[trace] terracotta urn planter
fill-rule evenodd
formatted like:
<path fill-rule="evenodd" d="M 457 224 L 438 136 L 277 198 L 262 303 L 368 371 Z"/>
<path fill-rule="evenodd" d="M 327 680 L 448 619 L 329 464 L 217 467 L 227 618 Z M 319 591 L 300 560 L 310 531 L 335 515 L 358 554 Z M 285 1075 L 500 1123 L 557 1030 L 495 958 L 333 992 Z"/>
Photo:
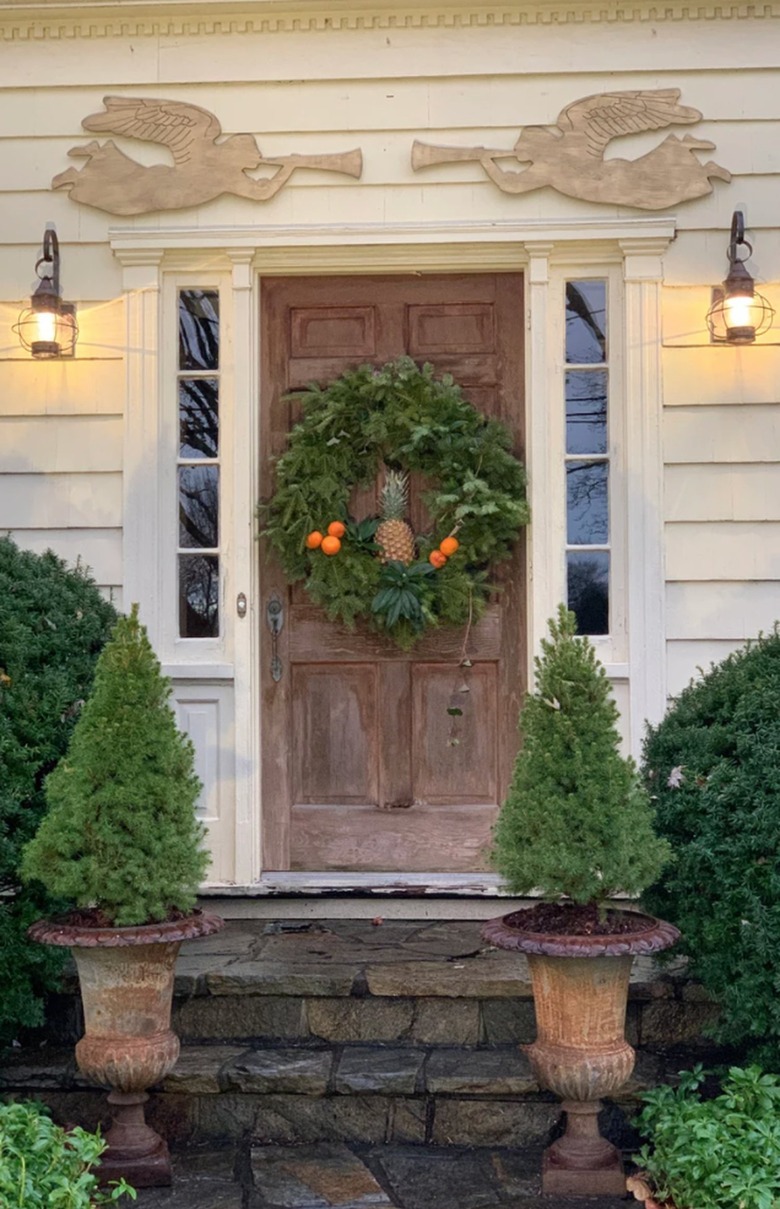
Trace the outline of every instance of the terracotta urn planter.
<path fill-rule="evenodd" d="M 523 930 L 523 910 L 485 923 L 482 937 L 497 948 L 526 953 L 531 973 L 537 1028 L 536 1042 L 525 1048 L 539 1085 L 560 1095 L 567 1118 L 565 1133 L 544 1152 L 542 1182 L 544 1194 L 624 1195 L 625 1179 L 619 1150 L 600 1135 L 597 1118 L 603 1096 L 614 1094 L 628 1079 L 634 1067 L 635 1052 L 625 1039 L 625 1021 L 630 971 L 634 956 L 652 954 L 672 945 L 680 937 L 677 928 L 648 916 L 634 917 L 642 921 L 641 931 L 596 935 L 550 935 Z"/>
<path fill-rule="evenodd" d="M 77 965 L 86 1030 L 76 1047 L 77 1066 L 92 1081 L 112 1088 L 107 1098 L 114 1111 L 112 1124 L 106 1135 L 108 1146 L 101 1159 L 100 1176 L 102 1184 L 123 1177 L 134 1187 L 164 1186 L 171 1183 L 170 1155 L 165 1141 L 145 1122 L 144 1109 L 148 1088 L 159 1082 L 173 1067 L 179 1055 L 179 1040 L 170 1027 L 175 962 L 181 942 L 220 931 L 224 920 L 211 914 L 196 912 L 179 920 L 132 927 L 87 927 L 41 920 L 28 930 L 31 938 L 41 943 L 70 947 Z"/>

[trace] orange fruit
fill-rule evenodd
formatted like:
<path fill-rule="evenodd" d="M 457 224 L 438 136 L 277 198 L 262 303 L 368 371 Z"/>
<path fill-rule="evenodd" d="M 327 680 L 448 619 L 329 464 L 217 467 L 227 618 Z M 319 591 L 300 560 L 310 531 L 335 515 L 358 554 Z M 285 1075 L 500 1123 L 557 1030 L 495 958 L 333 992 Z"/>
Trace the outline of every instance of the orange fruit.
<path fill-rule="evenodd" d="M 459 543 L 454 536 L 448 536 L 442 540 L 439 546 L 439 551 L 448 558 L 455 553 L 459 547 Z"/>
<path fill-rule="evenodd" d="M 341 548 L 341 542 L 337 536 L 329 535 L 323 538 L 320 547 L 323 553 L 329 556 L 337 554 Z"/>
<path fill-rule="evenodd" d="M 440 550 L 433 550 L 429 555 L 429 561 L 434 567 L 438 569 L 444 566 L 447 561 L 446 555 Z"/>
<path fill-rule="evenodd" d="M 309 549 L 317 549 L 321 544 L 323 540 L 323 534 L 316 530 L 309 533 L 305 540 L 306 547 Z"/>
<path fill-rule="evenodd" d="M 343 522 L 337 520 L 329 523 L 327 531 L 329 535 L 340 539 L 343 537 L 346 531 L 346 527 Z"/>

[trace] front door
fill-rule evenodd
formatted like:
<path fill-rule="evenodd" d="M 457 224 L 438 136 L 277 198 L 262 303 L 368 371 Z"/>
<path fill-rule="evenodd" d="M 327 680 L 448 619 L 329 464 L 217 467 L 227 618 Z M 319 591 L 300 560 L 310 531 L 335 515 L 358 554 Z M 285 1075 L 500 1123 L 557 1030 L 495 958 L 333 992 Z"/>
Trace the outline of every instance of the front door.
<path fill-rule="evenodd" d="M 507 786 L 517 745 L 517 716 L 525 689 L 524 556 L 522 540 L 500 573 L 501 586 L 485 617 L 469 632 L 465 653 L 472 666 L 461 667 L 465 632 L 451 627 L 426 636 L 408 653 L 367 629 L 351 633 L 326 619 L 298 583 L 292 590 L 274 560 L 261 552 L 263 864 L 265 870 L 429 872 L 471 872 L 485 869 L 491 826 Z M 314 381 L 324 384 L 357 365 L 383 362 L 404 354 L 453 375 L 475 407 L 502 419 L 512 431 L 517 455 L 523 451 L 523 295 L 520 275 L 492 274 L 468 276 L 297 278 L 262 280 L 261 299 L 263 496 L 273 493 L 272 458 L 283 452 L 297 406 L 284 397 Z M 273 637 L 266 612 L 269 601 L 282 604 L 282 629 Z M 420 507 L 412 499 L 412 521 Z"/>

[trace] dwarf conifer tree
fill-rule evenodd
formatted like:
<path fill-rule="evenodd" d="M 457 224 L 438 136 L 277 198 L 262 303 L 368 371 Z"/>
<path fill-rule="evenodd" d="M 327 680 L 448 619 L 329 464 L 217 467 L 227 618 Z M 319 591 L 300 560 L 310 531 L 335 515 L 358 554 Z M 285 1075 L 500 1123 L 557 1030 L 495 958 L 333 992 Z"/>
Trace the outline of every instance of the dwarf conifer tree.
<path fill-rule="evenodd" d="M 33 1026 L 42 1023 L 42 994 L 57 984 L 65 951 L 31 942 L 25 934 L 29 925 L 42 916 L 56 912 L 59 906 L 40 883 L 23 887 L 20 881 L 21 854 L 45 814 L 44 780 L 66 750 L 77 717 L 90 690 L 98 657 L 117 616 L 83 566 L 69 567 L 50 551 L 40 555 L 18 548 L 10 538 L 0 536 L 0 969 L 3 978 L 0 999 L 0 1044 L 14 1039 L 20 1026 Z"/>
<path fill-rule="evenodd" d="M 120 926 L 164 920 L 173 909 L 188 911 L 194 906 L 197 890 L 209 860 L 202 846 L 203 830 L 194 813 L 200 785 L 194 771 L 192 744 L 178 729 L 168 701 L 170 691 L 134 606 L 131 615 L 119 620 L 98 661 L 93 690 L 74 729 L 67 754 L 45 782 L 49 812 L 23 855 L 23 877 L 43 881 L 53 893 L 83 908 L 97 907 L 110 922 Z"/>
<path fill-rule="evenodd" d="M 618 713 L 605 672 L 589 639 L 576 637 L 576 617 L 561 604 L 557 617 L 549 622 L 550 637 L 542 641 L 542 656 L 536 659 L 536 689 L 527 699 L 519 721 L 524 743 L 516 759 L 512 783 L 494 832 L 493 861 L 512 892 L 523 895 L 537 888 L 549 899 L 567 898 L 579 904 L 600 903 L 619 891 L 637 894 L 658 875 L 669 854 L 668 844 L 654 835 L 650 801 L 639 781 L 634 761 L 621 755 L 617 726 Z"/>

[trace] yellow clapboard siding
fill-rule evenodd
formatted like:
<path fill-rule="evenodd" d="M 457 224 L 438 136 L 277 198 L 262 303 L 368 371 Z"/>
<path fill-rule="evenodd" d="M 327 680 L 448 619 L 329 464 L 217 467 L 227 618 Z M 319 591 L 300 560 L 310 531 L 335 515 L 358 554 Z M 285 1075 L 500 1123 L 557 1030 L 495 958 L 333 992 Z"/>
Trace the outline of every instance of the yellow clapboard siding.
<path fill-rule="evenodd" d="M 351 182 L 334 174 L 327 174 L 327 185 L 315 188 L 290 184 L 270 203 L 257 203 L 244 199 L 224 196 L 201 207 L 176 211 L 172 221 L 177 225 L 252 226 L 261 222 L 265 228 L 330 224 L 337 229 L 352 223 L 384 225 L 403 223 L 515 222 L 638 216 L 634 207 L 612 207 L 575 200 L 548 190 L 539 190 L 518 198 L 499 191 L 488 179 L 462 183 L 453 176 L 459 169 L 454 165 L 441 180 L 436 172 L 416 174 L 412 179 L 391 184 Z M 105 239 L 114 221 L 112 216 L 83 206 L 77 209 L 60 191 L 25 194 L 0 193 L 0 224 L 17 223 L 21 208 L 26 214 L 22 238 L 53 220 L 67 241 L 75 239 L 82 225 L 91 241 L 101 232 Z M 731 222 L 733 196 L 719 192 L 679 211 L 678 227 L 683 232 L 687 227 L 712 226 L 722 232 Z M 750 181 L 750 192 L 757 223 L 769 222 L 776 210 L 778 186 L 771 176 Z M 156 224 L 156 215 L 143 220 L 128 223 L 140 227 Z"/>
<path fill-rule="evenodd" d="M 420 121 L 408 128 L 393 129 L 368 123 L 371 111 L 364 112 L 361 125 L 340 134 L 338 124 L 329 129 L 322 114 L 318 130 L 302 131 L 291 124 L 288 130 L 269 132 L 263 128 L 262 113 L 242 116 L 245 131 L 254 135 L 264 156 L 294 153 L 313 154 L 361 147 L 364 163 L 361 184 L 400 184 L 414 180 L 485 181 L 484 173 L 477 163 L 462 163 L 413 176 L 410 160 L 414 139 L 441 145 L 502 147 L 511 150 L 525 119 L 518 105 L 507 123 L 499 123 L 490 112 L 473 104 L 470 124 L 421 129 Z M 58 137 L 0 137 L 0 180 L 7 190 L 28 191 L 48 190 L 53 176 L 68 167 L 80 164 L 68 154 L 71 148 L 90 142 L 91 134 L 78 130 Z M 718 148 L 712 154 L 736 176 L 753 175 L 775 178 L 780 175 L 780 121 L 773 123 L 732 123 L 730 127 L 705 122 L 696 127 L 697 136 L 712 138 Z M 114 140 L 132 158 L 145 165 L 172 163 L 164 148 L 136 140 Z M 659 145 L 658 131 L 621 140 L 621 153 L 627 158 L 636 158 Z M 312 187 L 343 182 L 337 174 L 309 171 L 298 172 L 292 180 L 297 187 Z M 756 165 L 756 146 L 778 147 L 776 154 L 765 157 Z M 210 101 L 215 112 L 222 109 L 221 99 L 218 94 Z M 189 102 L 192 95 L 185 89 L 176 99 Z M 731 137 L 724 142 L 719 132 L 729 129 Z M 310 102 L 316 109 L 319 98 L 313 91 Z M 424 121 L 425 108 L 419 112 Z"/>
<path fill-rule="evenodd" d="M 87 568 L 97 583 L 105 585 L 122 583 L 122 535 L 120 529 L 59 529 L 29 530 L 11 530 L 10 535 L 19 546 L 37 553 L 42 553 L 50 549 L 72 566 L 78 563 Z"/>
<path fill-rule="evenodd" d="M 667 692 L 670 697 L 675 697 L 693 680 L 699 679 L 702 671 L 707 672 L 713 664 L 719 663 L 743 644 L 738 641 L 724 641 L 706 640 L 704 641 L 671 641 L 667 643 Z"/>
<path fill-rule="evenodd" d="M 718 405 L 773 404 L 780 402 L 780 346 L 767 344 L 747 347 L 712 346 L 708 344 L 701 347 L 681 347 L 665 349 L 663 358 L 664 400 L 667 406 L 717 403 Z"/>
<path fill-rule="evenodd" d="M 83 42 L 78 56 L 61 53 L 63 44 L 57 37 L 41 38 L 35 57 L 38 69 L 34 77 L 56 85 L 90 85 L 116 91 L 116 80 L 127 86 L 156 79 L 162 86 L 193 80 L 220 82 L 228 62 L 239 79 L 363 78 L 426 77 L 430 74 L 501 75 L 517 73 L 518 62 L 532 64 L 535 72 L 577 71 L 586 63 L 591 72 L 613 79 L 616 65 L 629 62 L 636 70 L 671 77 L 677 71 L 690 71 L 692 57 L 711 68 L 733 73 L 735 67 L 770 69 L 776 68 L 776 27 L 771 19 L 754 18 L 749 22 L 729 21 L 727 38 L 719 22 L 695 22 L 695 42 L 680 35 L 680 22 L 661 21 L 653 25 L 653 38 L 647 36 L 647 29 L 630 24 L 580 23 L 570 31 L 556 24 L 482 25 L 465 30 L 440 28 L 383 28 L 265 34 L 244 28 L 240 17 L 235 31 L 211 36 L 207 33 L 184 35 L 178 33 L 128 38 L 106 37 Z M 22 88 L 31 83 L 29 57 L 13 44 L 4 51 L 4 75 L 9 86 Z M 737 95 L 731 112 L 740 111 Z M 54 32 L 60 23 L 49 21 Z"/>
<path fill-rule="evenodd" d="M 91 244 L 87 242 L 70 243 L 63 238 L 60 242 L 63 296 L 79 305 L 79 324 L 85 329 L 79 343 L 94 340 L 98 345 L 103 344 L 110 351 L 124 351 L 124 310 L 121 297 L 122 283 L 121 267 L 105 242 Z M 22 299 L 29 295 L 32 284 L 31 269 L 41 252 L 42 232 L 29 230 L 29 242 L 4 243 L 0 239 L 0 270 L 9 297 L 15 297 L 14 304 L 0 302 L 0 325 L 6 312 L 9 325 L 15 322 Z M 12 233 L 7 231 L 5 235 L 7 241 Z"/>
<path fill-rule="evenodd" d="M 666 559 L 666 581 L 737 580 L 780 580 L 780 522 L 711 522 L 705 523 L 684 522 L 665 525 Z"/>
<path fill-rule="evenodd" d="M 18 474 L 6 476 L 3 488 L 2 525 L 15 529 L 73 528 L 119 528 L 122 522 L 122 474 L 117 472 L 86 474 Z"/>
<path fill-rule="evenodd" d="M 667 586 L 666 599 L 667 638 L 674 641 L 698 639 L 703 636 L 722 641 L 745 641 L 771 629 L 780 616 L 780 583 L 773 581 L 740 583 L 707 581 L 695 583 L 690 582 L 672 583 Z"/>
<path fill-rule="evenodd" d="M 101 595 L 108 601 L 113 604 L 118 613 L 124 612 L 123 599 L 123 590 L 121 585 L 98 585 Z"/>
<path fill-rule="evenodd" d="M 122 420 L 120 416 L 95 416 L 51 417 L 33 416 L 25 418 L 13 417 L 0 417 L 0 473 L 24 473 L 117 471 L 122 469 Z"/>
<path fill-rule="evenodd" d="M 720 284 L 728 271 L 726 252 L 729 235 L 728 228 L 699 229 L 686 229 L 684 236 L 674 241 L 664 255 L 664 282 L 667 287 L 692 287 L 703 292 L 704 304 L 700 315 L 695 316 L 692 323 L 686 318 L 685 326 L 704 334 L 704 316 L 708 308 L 711 288 Z M 759 223 L 751 213 L 749 229 L 750 238 L 761 252 L 761 261 L 764 266 L 763 276 L 754 261 L 750 266 L 756 271 L 759 291 L 765 293 L 773 288 L 777 292 L 777 284 L 771 286 L 771 277 L 778 279 L 780 272 L 771 266 L 780 266 L 780 230 L 776 218 Z M 680 330 L 680 321 L 670 318 L 669 325 L 665 324 L 664 331 Z M 663 293 L 664 304 L 673 290 L 666 288 Z M 770 282 L 768 287 L 763 284 L 768 267 Z"/>
<path fill-rule="evenodd" d="M 778 463 L 734 464 L 679 464 L 666 467 L 664 491 L 665 517 L 666 521 L 780 521 L 780 459 Z"/>
<path fill-rule="evenodd" d="M 107 92 L 188 101 L 216 112 L 225 133 L 252 131 L 263 134 L 374 130 L 438 131 L 451 129 L 508 128 L 553 122 L 561 109 L 578 97 L 612 90 L 672 87 L 681 89 L 683 102 L 693 103 L 705 116 L 696 128 L 732 155 L 751 156 L 757 172 L 772 171 L 780 153 L 777 148 L 766 146 L 761 123 L 777 121 L 777 108 L 762 71 L 734 70 L 716 76 L 688 69 L 666 73 L 614 69 L 607 73 L 534 70 L 534 64 L 517 61 L 506 75 L 484 73 L 445 77 L 434 63 L 426 79 L 411 78 L 404 72 L 400 78 L 270 79 L 256 81 L 254 73 L 212 83 L 195 83 L 190 75 L 178 81 L 158 82 L 153 75 L 141 82 L 87 86 L 80 83 L 59 87 L 37 80 L 34 89 L 7 87 L 8 106 L 0 114 L 0 137 L 35 140 L 43 136 L 69 140 L 90 136 L 80 127 L 83 118 L 102 109 L 102 98 Z M 762 136 L 748 139 L 747 145 L 741 134 Z"/>
<path fill-rule="evenodd" d="M 714 406 L 709 402 L 695 406 L 687 405 L 667 408 L 663 417 L 664 459 L 667 464 L 778 462 L 780 453 L 780 404 L 733 406 Z M 715 355 L 723 350 L 713 350 Z"/>
<path fill-rule="evenodd" d="M 1 366 L 0 416 L 47 415 L 114 415 L 122 411 L 125 391 L 125 363 L 117 357 L 111 360 L 75 359 L 48 363 L 36 362 L 20 350 L 20 359 L 6 362 Z M 86 350 L 82 346 L 78 351 L 83 355 Z"/>

